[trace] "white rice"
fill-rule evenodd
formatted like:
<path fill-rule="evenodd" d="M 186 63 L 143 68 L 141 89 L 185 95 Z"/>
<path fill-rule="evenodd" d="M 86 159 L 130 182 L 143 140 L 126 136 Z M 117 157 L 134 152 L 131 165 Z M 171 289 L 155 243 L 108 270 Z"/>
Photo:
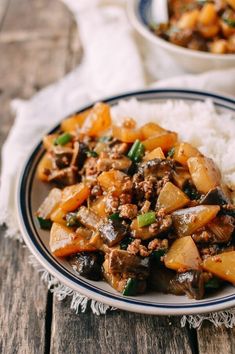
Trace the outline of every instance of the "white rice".
<path fill-rule="evenodd" d="M 221 170 L 223 176 L 224 182 L 228 184 L 231 189 L 235 190 L 235 116 L 229 112 L 218 112 L 213 104 L 210 100 L 203 102 L 187 103 L 183 101 L 176 101 L 170 100 L 165 103 L 148 103 L 140 102 L 135 99 L 127 101 L 120 101 L 118 105 L 112 108 L 112 116 L 114 121 L 118 124 L 126 117 L 131 117 L 135 119 L 139 126 L 151 121 L 157 123 L 164 128 L 177 132 L 179 136 L 179 140 L 191 143 L 201 151 L 204 155 L 213 159 Z"/>

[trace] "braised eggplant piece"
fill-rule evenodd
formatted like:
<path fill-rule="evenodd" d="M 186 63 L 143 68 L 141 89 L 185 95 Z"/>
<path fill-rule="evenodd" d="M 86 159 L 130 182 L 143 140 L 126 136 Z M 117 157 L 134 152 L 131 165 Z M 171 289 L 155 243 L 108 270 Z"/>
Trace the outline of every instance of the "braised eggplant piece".
<path fill-rule="evenodd" d="M 219 205 L 230 204 L 231 201 L 229 199 L 225 194 L 221 188 L 221 187 L 218 186 L 213 189 L 210 190 L 206 195 L 202 196 L 201 201 L 200 199 L 200 204 L 209 205 Z"/>
<path fill-rule="evenodd" d="M 147 283 L 145 279 L 129 278 L 128 278 L 127 282 L 123 291 L 122 294 L 126 296 L 134 296 L 139 294 L 143 294 L 146 291 Z"/>
<path fill-rule="evenodd" d="M 98 228 L 102 238 L 103 238 L 104 242 L 108 244 L 108 246 L 112 246 L 118 243 L 125 237 L 127 232 L 127 228 L 120 220 L 116 220 L 108 219 L 100 224 Z"/>
<path fill-rule="evenodd" d="M 96 230 L 100 221 L 101 220 L 99 216 L 84 206 L 82 206 L 77 213 L 77 218 L 79 222 L 88 228 L 94 230 Z"/>
<path fill-rule="evenodd" d="M 78 275 L 80 275 L 88 279 L 99 281 L 102 277 L 102 266 L 104 257 L 102 253 L 98 252 L 80 252 L 82 253 L 77 253 L 77 254 L 70 257 L 69 258 L 69 262 L 74 270 L 80 274 Z"/>
<path fill-rule="evenodd" d="M 149 271 L 150 261 L 148 257 L 141 257 L 134 255 L 133 255 L 128 252 L 124 250 L 115 249 L 113 250 L 112 250 L 109 256 L 109 269 L 111 273 L 132 273 L 137 275 L 140 277 L 144 278 L 148 276 L 149 275 Z"/>
<path fill-rule="evenodd" d="M 139 164 L 138 169 L 138 173 L 139 173 L 145 178 L 149 176 L 153 176 L 158 178 L 159 179 L 160 179 L 167 175 L 169 176 L 172 175 L 173 169 L 174 171 L 175 164 L 173 160 L 169 160 L 156 158 L 157 159 L 150 160 L 146 162 L 142 163 Z"/>
<path fill-rule="evenodd" d="M 176 274 L 175 272 L 162 266 L 157 265 L 157 266 L 151 268 L 151 270 L 149 280 L 149 287 L 153 290 L 155 290 L 159 292 L 168 293 L 170 292 L 169 289 L 171 281 L 175 278 Z"/>
<path fill-rule="evenodd" d="M 67 147 L 61 146 L 55 146 L 53 149 L 54 159 L 56 167 L 56 168 L 61 169 L 68 167 L 70 165 L 73 155 L 73 149 Z"/>
<path fill-rule="evenodd" d="M 197 299 L 198 300 L 203 298 L 205 289 L 204 285 L 204 281 L 203 272 L 199 270 L 192 270 L 182 273 L 178 273 L 175 278 L 175 279 L 170 280 L 168 291 L 173 294 L 178 295 L 186 294 L 189 298 Z"/>
<path fill-rule="evenodd" d="M 60 170 L 53 170 L 51 173 L 48 177 L 48 181 L 57 183 L 60 185 L 67 186 L 75 184 L 78 180 L 78 177 L 77 168 L 73 166 L 72 167 L 64 168 Z"/>

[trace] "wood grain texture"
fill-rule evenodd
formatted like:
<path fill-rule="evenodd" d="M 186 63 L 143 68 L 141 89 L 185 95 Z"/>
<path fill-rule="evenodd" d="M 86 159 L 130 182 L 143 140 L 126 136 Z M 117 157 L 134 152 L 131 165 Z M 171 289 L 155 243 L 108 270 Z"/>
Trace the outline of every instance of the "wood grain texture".
<path fill-rule="evenodd" d="M 227 329 L 223 327 L 219 328 L 215 328 L 215 326 L 209 322 L 204 322 L 200 330 L 198 330 L 198 342 L 199 350 L 200 354 L 216 353 L 231 354 L 235 354 L 235 328 L 231 329 Z"/>
<path fill-rule="evenodd" d="M 89 310 L 85 313 L 77 315 L 69 310 L 69 300 L 61 302 L 54 299 L 51 344 L 51 354 L 67 352 L 71 354 L 80 353 L 113 354 L 139 354 L 146 354 L 179 353 L 184 354 L 192 353 L 188 335 L 186 328 L 182 329 L 179 324 L 179 318 L 175 318 L 152 316 L 148 316 L 120 311 L 110 311 L 104 316 L 99 316 L 93 315 Z"/>

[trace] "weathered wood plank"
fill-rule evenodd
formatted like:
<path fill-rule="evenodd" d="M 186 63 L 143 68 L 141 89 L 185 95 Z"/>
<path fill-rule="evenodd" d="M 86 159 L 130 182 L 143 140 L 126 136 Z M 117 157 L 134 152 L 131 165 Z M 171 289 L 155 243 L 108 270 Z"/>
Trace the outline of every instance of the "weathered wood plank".
<path fill-rule="evenodd" d="M 227 329 L 224 327 L 217 328 L 209 322 L 204 322 L 200 330 L 198 330 L 198 336 L 199 350 L 200 354 L 218 353 L 235 354 L 235 328 L 231 329 Z"/>
<path fill-rule="evenodd" d="M 8 9 L 10 2 L 10 0 L 1 0 L 0 5 L 0 31 L 3 25 L 4 19 Z"/>
<path fill-rule="evenodd" d="M 119 353 L 138 354 L 145 354 L 180 353 L 192 353 L 187 333 L 187 329 L 180 329 L 179 318 L 173 318 L 153 316 L 149 316 L 119 311 L 113 311 L 108 313 L 104 316 L 97 316 L 88 311 L 86 313 L 77 315 L 69 309 L 69 300 L 61 302 L 54 299 L 53 310 L 53 316 L 51 342 L 51 354 L 61 354 L 67 352 L 71 354 L 80 353 L 113 354 Z"/>
<path fill-rule="evenodd" d="M 38 90 L 64 76 L 67 69 L 67 52 L 70 45 L 71 29 L 74 25 L 73 19 L 63 4 L 55 0 L 49 1 L 36 0 L 32 1 L 23 0 L 19 1 L 12 0 L 2 22 L 0 46 L 0 119 L 1 123 L 0 136 L 0 149 L 14 119 L 10 111 L 10 100 L 15 97 L 28 98 Z M 52 295 L 48 293 L 46 286 L 42 284 L 39 276 L 32 266 L 28 264 L 28 258 L 29 252 L 16 241 L 4 238 L 4 232 L 1 228 L 0 235 L 0 294 L 0 353 L 21 353 L 25 354 L 38 353 L 49 353 Z M 0 0 L 0 9 L 3 9 L 3 2 Z"/>
<path fill-rule="evenodd" d="M 33 353 L 43 353 L 45 348 L 45 322 L 47 298 L 47 294 L 38 274 L 28 263 L 29 259 L 29 253 L 19 242 L 8 239 L 4 239 L 4 233 L 2 229 L 0 232 L 0 248 L 1 250 L 0 265 L 1 272 L 0 277 L 0 307 L 1 311 L 0 322 L 0 353 L 20 353 L 24 354 Z"/>

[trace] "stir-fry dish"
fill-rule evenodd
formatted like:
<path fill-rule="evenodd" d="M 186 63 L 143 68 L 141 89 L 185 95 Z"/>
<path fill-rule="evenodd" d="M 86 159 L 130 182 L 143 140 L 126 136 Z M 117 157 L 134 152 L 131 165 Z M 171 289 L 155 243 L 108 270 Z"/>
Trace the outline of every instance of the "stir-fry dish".
<path fill-rule="evenodd" d="M 169 12 L 169 22 L 150 26 L 156 35 L 174 44 L 194 50 L 201 51 L 205 51 L 217 54 L 235 53 L 235 0 L 168 0 Z"/>
<path fill-rule="evenodd" d="M 43 144 L 46 151 L 39 163 L 37 173 L 40 180 L 51 184 L 52 188 L 36 214 L 40 227 L 51 231 L 49 243 L 52 254 L 57 257 L 65 257 L 77 274 L 92 280 L 105 280 L 115 289 L 125 295 L 131 296 L 144 293 L 152 290 L 179 295 L 185 294 L 194 299 L 200 299 L 213 289 L 219 289 L 225 281 L 235 284 L 235 250 L 234 246 L 235 208 L 231 201 L 229 188 L 223 183 L 221 174 L 213 160 L 201 154 L 199 150 L 187 142 L 179 141 L 177 133 L 167 130 L 152 121 L 138 128 L 133 118 L 125 118 L 120 126 L 113 124 L 109 104 L 98 103 L 92 108 L 62 121 L 59 132 L 44 137 Z"/>

